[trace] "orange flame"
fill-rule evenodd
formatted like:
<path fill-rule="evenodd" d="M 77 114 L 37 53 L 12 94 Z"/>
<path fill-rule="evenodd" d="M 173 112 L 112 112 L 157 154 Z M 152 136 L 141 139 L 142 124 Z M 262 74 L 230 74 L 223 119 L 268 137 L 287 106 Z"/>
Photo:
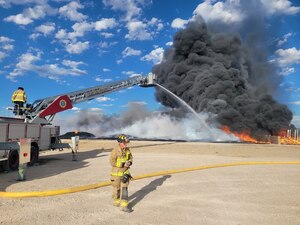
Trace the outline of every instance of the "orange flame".
<path fill-rule="evenodd" d="M 300 141 L 294 138 L 290 137 L 280 137 L 280 142 L 281 144 L 290 145 L 300 145 Z"/>
<path fill-rule="evenodd" d="M 286 129 L 281 129 L 278 134 L 280 138 L 280 142 L 281 144 L 290 145 L 300 145 L 300 139 L 299 141 L 297 135 L 293 134 L 295 136 L 292 136 L 292 134 L 291 129 L 289 134 L 288 135 L 288 130 Z"/>
<path fill-rule="evenodd" d="M 246 142 L 257 143 L 271 143 L 269 142 L 265 142 L 259 141 L 253 138 L 249 135 L 249 132 L 245 131 L 239 133 L 237 132 L 232 132 L 228 126 L 222 126 L 221 129 L 222 130 L 227 133 L 230 134 L 232 134 L 237 137 L 241 140 Z M 300 145 L 300 140 L 297 138 L 299 137 L 292 137 L 290 132 L 289 136 L 286 129 L 281 129 L 278 133 L 279 138 L 280 140 L 280 144 L 289 145 Z"/>
<path fill-rule="evenodd" d="M 264 143 L 266 142 L 261 142 L 253 138 L 249 135 L 249 132 L 245 131 L 239 133 L 237 132 L 232 132 L 229 128 L 228 126 L 222 126 L 221 129 L 222 130 L 227 133 L 230 134 L 232 134 L 242 140 L 242 141 L 254 143 Z"/>

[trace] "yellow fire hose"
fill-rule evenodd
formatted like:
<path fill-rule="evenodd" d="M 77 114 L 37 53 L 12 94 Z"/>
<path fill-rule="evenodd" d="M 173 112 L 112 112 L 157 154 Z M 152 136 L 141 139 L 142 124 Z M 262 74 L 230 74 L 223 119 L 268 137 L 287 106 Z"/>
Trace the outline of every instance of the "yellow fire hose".
<path fill-rule="evenodd" d="M 93 184 L 82 186 L 64 189 L 56 190 L 41 191 L 31 192 L 0 192 L 0 198 L 19 198 L 38 197 L 42 197 L 58 195 L 72 193 L 94 189 L 111 185 L 111 181 L 106 181 Z M 300 162 L 234 162 L 236 163 L 217 164 L 202 166 L 195 167 L 182 169 L 162 171 L 163 172 L 156 172 L 137 176 L 132 179 L 137 180 L 152 177 L 172 174 L 192 171 L 208 169 L 224 167 L 236 166 L 245 165 L 279 165 L 277 164 L 286 165 L 300 165 Z"/>

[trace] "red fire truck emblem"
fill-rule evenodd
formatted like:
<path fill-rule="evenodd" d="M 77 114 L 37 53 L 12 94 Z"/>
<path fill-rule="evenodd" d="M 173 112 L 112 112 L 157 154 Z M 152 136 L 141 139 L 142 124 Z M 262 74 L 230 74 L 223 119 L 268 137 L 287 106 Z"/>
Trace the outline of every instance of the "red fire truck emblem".
<path fill-rule="evenodd" d="M 63 99 L 59 102 L 59 104 L 61 108 L 65 108 L 67 105 L 66 101 Z"/>

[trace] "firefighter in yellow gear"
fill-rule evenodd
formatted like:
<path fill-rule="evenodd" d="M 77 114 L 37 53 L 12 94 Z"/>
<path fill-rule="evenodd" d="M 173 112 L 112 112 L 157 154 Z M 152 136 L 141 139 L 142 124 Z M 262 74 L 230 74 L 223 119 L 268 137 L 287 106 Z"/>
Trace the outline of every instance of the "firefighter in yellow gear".
<path fill-rule="evenodd" d="M 133 161 L 133 157 L 130 150 L 127 146 L 129 142 L 128 138 L 124 135 L 119 135 L 117 139 L 118 143 L 118 147 L 112 150 L 110 157 L 110 163 L 112 167 L 111 176 L 113 191 L 112 195 L 113 199 L 113 206 L 121 207 L 121 211 L 130 212 L 128 205 L 128 187 L 131 177 L 129 169 Z"/>
<path fill-rule="evenodd" d="M 26 103 L 27 99 L 27 97 L 23 87 L 17 87 L 19 88 L 15 91 L 14 92 L 11 99 L 14 104 L 14 113 L 17 115 L 23 115 L 23 111 L 22 108 L 24 107 L 24 103 Z"/>

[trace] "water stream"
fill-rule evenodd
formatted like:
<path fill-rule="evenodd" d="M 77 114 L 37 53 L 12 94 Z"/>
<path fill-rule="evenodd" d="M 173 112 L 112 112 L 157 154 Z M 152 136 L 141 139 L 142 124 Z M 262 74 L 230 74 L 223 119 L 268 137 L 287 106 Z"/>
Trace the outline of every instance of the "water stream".
<path fill-rule="evenodd" d="M 172 96 L 177 100 L 191 112 L 193 113 L 193 114 L 196 118 L 201 124 L 211 135 L 215 140 L 216 138 L 216 137 L 213 132 L 212 132 L 210 127 L 208 127 L 208 126 L 204 120 L 200 117 L 194 109 L 183 100 L 179 97 L 170 91 L 166 88 L 162 86 L 157 83 L 155 83 L 156 86 L 160 88 L 164 91 Z"/>

